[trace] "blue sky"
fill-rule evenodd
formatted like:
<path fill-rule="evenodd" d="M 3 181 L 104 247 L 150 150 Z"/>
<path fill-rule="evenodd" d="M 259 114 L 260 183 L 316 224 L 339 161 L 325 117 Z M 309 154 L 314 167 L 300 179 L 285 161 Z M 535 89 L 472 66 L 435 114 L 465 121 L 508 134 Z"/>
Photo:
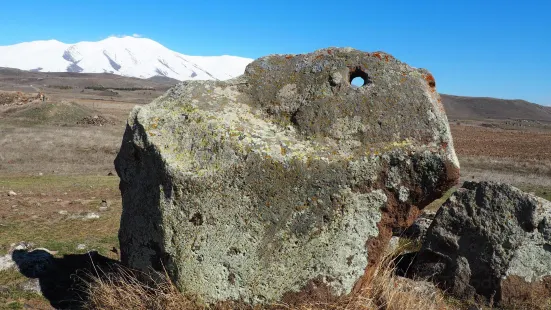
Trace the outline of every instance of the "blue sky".
<path fill-rule="evenodd" d="M 303 53 L 330 46 L 348 46 L 367 51 L 382 50 L 413 66 L 428 68 L 436 78 L 438 91 L 451 94 L 519 99 L 551 105 L 551 1 L 536 0 L 514 1 L 502 0 L 426 1 L 334 1 L 286 1 L 142 1 L 138 0 L 84 1 L 31 1 L 21 0 L 2 3 L 2 20 L 0 24 L 0 45 L 8 45 L 31 40 L 54 39 L 68 43 L 99 40 L 112 35 L 126 35 L 139 34 L 159 42 L 169 48 L 188 55 L 214 55 L 227 54 L 254 58 L 273 53 Z"/>

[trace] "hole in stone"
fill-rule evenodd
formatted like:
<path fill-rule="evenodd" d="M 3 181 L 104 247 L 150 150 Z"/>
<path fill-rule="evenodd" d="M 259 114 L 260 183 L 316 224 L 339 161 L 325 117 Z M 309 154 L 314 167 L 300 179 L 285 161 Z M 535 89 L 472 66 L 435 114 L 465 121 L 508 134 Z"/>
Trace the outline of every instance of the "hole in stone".
<path fill-rule="evenodd" d="M 188 221 L 192 223 L 193 223 L 194 226 L 199 226 L 203 224 L 203 221 L 202 214 L 198 212 L 193 215 L 193 217 Z"/>
<path fill-rule="evenodd" d="M 360 87 L 364 85 L 365 83 L 364 79 L 360 77 L 356 77 L 352 79 L 351 84 L 352 85 L 358 87 Z"/>
<path fill-rule="evenodd" d="M 349 80 L 350 84 L 354 87 L 361 87 L 367 84 L 368 84 L 368 76 L 360 67 L 356 67 L 356 68 L 350 70 L 350 76 Z"/>

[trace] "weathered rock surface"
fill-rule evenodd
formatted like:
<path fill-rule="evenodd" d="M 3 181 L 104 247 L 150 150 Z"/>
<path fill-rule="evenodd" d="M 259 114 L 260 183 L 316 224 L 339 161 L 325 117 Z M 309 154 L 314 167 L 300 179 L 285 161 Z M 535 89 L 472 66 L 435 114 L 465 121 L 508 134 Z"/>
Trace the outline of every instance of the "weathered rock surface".
<path fill-rule="evenodd" d="M 466 182 L 440 209 L 426 235 L 425 240 L 414 264 L 413 269 L 417 276 L 429 277 L 459 297 L 467 299 L 479 294 L 498 301 L 506 301 L 530 295 L 533 290 L 551 295 L 551 203 L 509 185 L 489 182 Z"/>
<path fill-rule="evenodd" d="M 400 228 L 395 229 L 393 233 L 395 237 L 405 238 L 413 240 L 423 240 L 428 229 L 432 223 L 435 213 L 432 212 L 428 213 L 422 212 L 416 220 L 408 227 L 404 229 Z"/>
<path fill-rule="evenodd" d="M 419 217 L 419 218 L 415 220 L 413 224 L 404 231 L 404 237 L 414 239 L 423 239 L 426 233 L 432 222 L 432 219 L 423 217 Z"/>
<path fill-rule="evenodd" d="M 292 302 L 303 297 L 330 298 L 351 292 L 371 260 L 376 260 L 392 235 L 392 228 L 409 226 L 422 208 L 457 182 L 459 169 L 446 117 L 431 74 L 426 70 L 413 68 L 384 53 L 367 53 L 347 48 L 330 48 L 303 55 L 274 55 L 261 58 L 250 64 L 243 76 L 226 82 L 204 81 L 183 82 L 149 105 L 135 108 L 129 118 L 120 152 L 115 162 L 122 192 L 123 210 L 119 235 L 122 261 L 134 268 L 165 268 L 176 285 L 185 292 L 208 302 L 239 300 L 249 303 Z M 350 80 L 361 76 L 366 83 L 360 88 L 351 87 Z"/>

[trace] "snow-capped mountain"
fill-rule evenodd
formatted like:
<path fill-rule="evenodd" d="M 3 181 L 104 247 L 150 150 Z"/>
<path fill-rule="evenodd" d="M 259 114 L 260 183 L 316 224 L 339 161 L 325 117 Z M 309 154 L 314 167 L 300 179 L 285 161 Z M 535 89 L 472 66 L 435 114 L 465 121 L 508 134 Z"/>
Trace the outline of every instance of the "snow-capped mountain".
<path fill-rule="evenodd" d="M 111 73 L 126 76 L 142 78 L 148 78 L 159 75 L 181 80 L 224 80 L 241 75 L 252 59 L 233 56 L 189 56 L 175 52 L 150 39 L 127 36 L 125 37 L 110 37 L 104 40 L 96 42 L 81 42 L 74 44 L 66 44 L 55 40 L 27 42 L 8 46 L 0 46 L 0 67 L 7 67 L 33 71 L 50 72 Z"/>

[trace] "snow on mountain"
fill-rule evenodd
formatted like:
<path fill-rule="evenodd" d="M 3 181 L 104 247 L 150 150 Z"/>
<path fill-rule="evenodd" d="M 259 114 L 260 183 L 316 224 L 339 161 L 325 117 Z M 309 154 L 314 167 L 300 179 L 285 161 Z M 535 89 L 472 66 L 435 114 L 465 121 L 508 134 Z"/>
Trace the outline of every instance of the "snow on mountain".
<path fill-rule="evenodd" d="M 0 67 L 7 67 L 34 71 L 49 72 L 111 73 L 126 76 L 142 78 L 148 78 L 159 75 L 181 80 L 225 80 L 241 75 L 252 59 L 226 55 L 220 56 L 189 56 L 175 52 L 150 39 L 127 36 L 125 37 L 112 37 L 96 42 L 81 42 L 74 44 L 66 44 L 55 40 L 27 42 L 8 46 L 0 46 Z"/>

